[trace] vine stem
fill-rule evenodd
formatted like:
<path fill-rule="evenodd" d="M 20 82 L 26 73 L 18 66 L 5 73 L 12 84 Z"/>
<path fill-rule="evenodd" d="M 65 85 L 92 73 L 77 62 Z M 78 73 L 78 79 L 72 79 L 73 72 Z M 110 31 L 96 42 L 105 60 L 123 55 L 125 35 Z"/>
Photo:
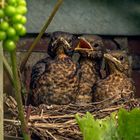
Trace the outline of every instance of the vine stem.
<path fill-rule="evenodd" d="M 3 125 L 4 127 L 3 123 L 3 119 L 4 115 L 3 110 L 3 63 L 1 57 L 0 60 L 0 139 L 3 140 L 4 140 L 4 132 Z M 0 55 L 3 56 L 3 52 L 2 41 L 0 43 Z M 2 7 L 3 9 L 5 1 L 6 0 L 1 0 L 0 7 L 1 8 Z M 0 23 L 2 20 L 3 19 L 0 19 Z"/>
<path fill-rule="evenodd" d="M 15 89 L 15 95 L 18 107 L 19 119 L 21 122 L 21 128 L 24 140 L 30 140 L 30 137 L 27 125 L 24 114 L 23 104 L 22 104 L 21 89 L 21 85 L 18 73 L 17 61 L 16 56 L 16 50 L 15 50 L 11 52 L 10 53 L 11 57 L 11 61 L 13 74 L 14 84 L 13 82 Z"/>
<path fill-rule="evenodd" d="M 3 63 L 1 57 L 0 60 L 0 139 L 3 140 Z M 1 43 L 0 41 L 0 54 L 3 55 L 2 41 Z"/>
<path fill-rule="evenodd" d="M 13 85 L 13 83 L 14 79 L 13 81 L 13 75 L 11 67 L 6 58 L 3 54 L 3 57 L 1 54 L 0 57 L 2 59 L 4 66 L 4 67 L 6 70 L 8 74 L 10 80 Z"/>
<path fill-rule="evenodd" d="M 30 47 L 28 51 L 25 55 L 25 57 L 24 57 L 22 62 L 21 63 L 20 69 L 21 73 L 22 73 L 24 69 L 28 59 L 29 58 L 31 54 L 33 49 L 34 49 L 36 45 L 39 41 L 46 30 L 51 22 L 56 13 L 63 1 L 64 0 L 58 0 L 55 6 L 54 7 L 54 8 L 51 14 L 45 24 L 41 30 L 41 31 L 36 38 Z"/>

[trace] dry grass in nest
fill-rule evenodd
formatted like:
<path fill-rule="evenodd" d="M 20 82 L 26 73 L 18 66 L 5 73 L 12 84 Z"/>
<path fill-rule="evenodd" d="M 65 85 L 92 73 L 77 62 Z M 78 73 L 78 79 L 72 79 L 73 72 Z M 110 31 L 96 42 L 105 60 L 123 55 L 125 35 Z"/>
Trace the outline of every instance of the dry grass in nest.
<path fill-rule="evenodd" d="M 89 104 L 79 104 L 59 105 L 50 105 L 52 106 L 45 105 L 41 105 L 38 107 L 30 107 L 31 111 L 30 117 L 28 121 L 29 130 L 33 139 L 36 140 L 82 140 L 82 136 L 78 126 L 75 119 L 75 114 L 78 113 L 82 116 L 83 115 L 88 111 L 93 114 L 96 118 L 103 118 L 109 115 L 113 112 L 116 111 L 121 108 L 126 108 L 124 109 L 130 110 L 136 107 L 140 107 L 140 100 L 138 99 L 134 99 L 128 100 L 126 101 L 122 99 L 118 101 L 116 101 L 112 99 L 108 99 L 108 100 L 100 102 Z M 4 126 L 5 136 L 10 136 L 19 137 L 21 136 L 20 123 L 18 119 L 18 113 L 16 104 L 15 100 L 11 97 L 6 97 L 5 102 L 5 109 L 6 109 L 5 113 Z M 6 117 L 9 116 L 11 117 Z"/>

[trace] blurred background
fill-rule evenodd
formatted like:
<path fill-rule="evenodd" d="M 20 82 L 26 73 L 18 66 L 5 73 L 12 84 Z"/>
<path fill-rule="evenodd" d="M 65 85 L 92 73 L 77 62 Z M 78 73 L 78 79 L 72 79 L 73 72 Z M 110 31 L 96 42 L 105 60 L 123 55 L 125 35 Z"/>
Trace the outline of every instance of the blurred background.
<path fill-rule="evenodd" d="M 47 32 L 51 32 L 60 30 L 62 31 L 76 33 L 87 33 L 107 35 L 139 35 L 140 33 L 140 1 L 138 0 L 85 0 L 64 0 L 62 5 L 56 15 L 54 19 L 48 29 Z M 50 14 L 51 11 L 57 0 L 29 0 L 28 2 L 27 0 L 28 6 L 28 12 L 27 16 L 28 20 L 27 25 L 28 33 L 37 33 L 39 32 L 41 27 L 46 20 Z"/>

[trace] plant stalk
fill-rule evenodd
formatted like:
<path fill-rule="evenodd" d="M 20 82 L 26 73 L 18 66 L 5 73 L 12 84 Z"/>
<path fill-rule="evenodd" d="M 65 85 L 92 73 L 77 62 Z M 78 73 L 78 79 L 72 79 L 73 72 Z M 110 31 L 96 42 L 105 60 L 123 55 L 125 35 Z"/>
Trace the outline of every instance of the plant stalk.
<path fill-rule="evenodd" d="M 13 84 L 14 79 L 13 81 L 13 75 L 11 67 L 8 62 L 4 55 L 2 57 L 0 54 L 0 58 L 2 59 L 4 66 L 4 67 L 6 70 L 9 76 L 9 78 L 12 84 Z"/>
<path fill-rule="evenodd" d="M 3 63 L 1 57 L 0 60 L 0 140 L 3 140 Z M 0 54 L 3 55 L 2 41 L 1 43 L 0 41 Z"/>
<path fill-rule="evenodd" d="M 10 53 L 11 55 L 12 68 L 13 74 L 14 83 L 15 91 L 15 95 L 18 107 L 19 119 L 21 122 L 21 128 L 24 140 L 30 140 L 30 137 L 26 121 L 24 116 L 24 112 L 23 107 L 21 93 L 21 85 L 18 73 L 17 61 L 16 56 L 16 50 L 15 50 Z"/>
<path fill-rule="evenodd" d="M 24 57 L 22 62 L 21 63 L 20 69 L 21 73 L 22 73 L 25 67 L 27 61 L 31 54 L 33 49 L 34 49 L 36 45 L 39 41 L 46 30 L 51 22 L 56 13 L 63 1 L 64 0 L 58 0 L 51 14 L 45 24 L 41 30 L 41 31 L 38 35 L 34 41 L 25 55 L 25 57 Z"/>
<path fill-rule="evenodd" d="M 4 134 L 3 123 L 4 125 L 3 120 L 4 116 L 3 109 L 3 63 L 1 58 L 0 61 L 0 140 L 4 140 Z M 3 52 L 2 41 L 0 43 L 0 55 L 3 56 Z M 1 4 L 0 7 L 2 7 L 3 9 L 5 2 L 5 0 L 1 0 Z M 2 20 L 3 19 L 0 19 L 0 23 Z"/>

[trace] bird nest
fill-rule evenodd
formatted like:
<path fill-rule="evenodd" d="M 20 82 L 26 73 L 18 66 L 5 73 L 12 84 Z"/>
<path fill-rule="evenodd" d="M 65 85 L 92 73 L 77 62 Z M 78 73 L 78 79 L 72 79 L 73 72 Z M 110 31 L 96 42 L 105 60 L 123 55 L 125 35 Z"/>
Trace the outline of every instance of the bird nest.
<path fill-rule="evenodd" d="M 75 119 L 75 114 L 77 113 L 81 115 L 81 116 L 85 114 L 87 111 L 91 113 L 96 118 L 103 118 L 109 115 L 113 112 L 119 110 L 120 108 L 124 108 L 128 110 L 130 110 L 136 107 L 140 107 L 140 100 L 138 99 L 134 99 L 128 100 L 126 101 L 122 99 L 116 101 L 112 99 L 110 99 L 103 101 L 90 104 L 79 104 L 59 105 L 50 105 L 52 106 L 44 105 L 40 105 L 39 107 L 35 107 L 31 106 L 30 108 L 31 110 L 30 117 L 28 121 L 29 130 L 33 140 L 82 140 L 82 136 L 78 126 Z M 16 138 L 21 136 L 20 123 L 19 119 L 18 121 L 18 116 L 17 105 L 16 101 L 10 96 L 5 98 L 5 109 L 4 128 L 4 132 L 6 137 L 11 137 Z M 26 107 L 24 107 L 25 111 L 26 113 Z"/>

